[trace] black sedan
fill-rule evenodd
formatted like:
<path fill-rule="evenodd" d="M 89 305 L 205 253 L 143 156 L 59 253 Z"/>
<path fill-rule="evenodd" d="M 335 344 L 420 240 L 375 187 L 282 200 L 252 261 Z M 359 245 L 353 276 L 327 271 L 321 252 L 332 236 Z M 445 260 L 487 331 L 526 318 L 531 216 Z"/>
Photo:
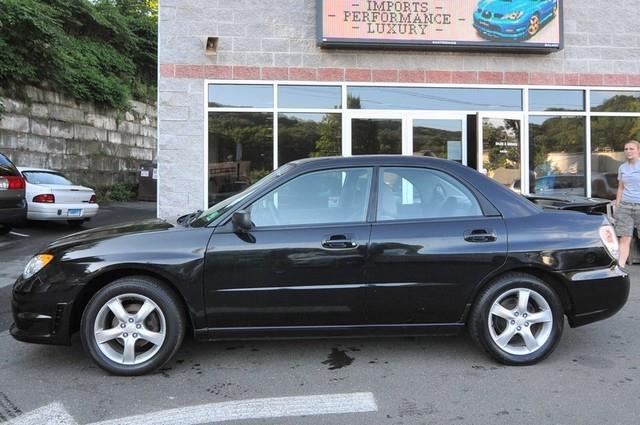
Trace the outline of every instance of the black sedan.
<path fill-rule="evenodd" d="M 573 327 L 610 317 L 626 303 L 629 291 L 629 275 L 617 265 L 617 240 L 606 216 L 572 211 L 547 211 L 469 168 L 450 161 L 424 157 L 390 156 L 364 156 L 360 157 L 307 159 L 286 164 L 255 184 L 205 211 L 184 216 L 175 223 L 158 220 L 88 230 L 57 240 L 31 260 L 13 288 L 13 336 L 20 341 L 69 345 L 72 332 L 79 330 L 84 348 L 99 366 L 114 374 L 131 375 L 146 373 L 167 363 L 178 350 L 187 329 L 202 341 L 247 338 L 451 334 L 467 329 L 475 342 L 498 361 L 513 365 L 531 364 L 546 358 L 559 343 L 565 316 Z"/>

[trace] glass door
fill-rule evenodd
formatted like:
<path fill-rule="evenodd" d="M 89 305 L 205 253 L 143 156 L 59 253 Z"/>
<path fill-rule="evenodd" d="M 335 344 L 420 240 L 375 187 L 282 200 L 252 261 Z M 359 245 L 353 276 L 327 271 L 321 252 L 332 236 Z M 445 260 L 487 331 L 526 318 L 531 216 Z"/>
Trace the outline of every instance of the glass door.
<path fill-rule="evenodd" d="M 411 137 L 409 154 L 416 156 L 431 156 L 455 161 L 465 165 L 467 164 L 466 127 L 466 115 L 454 116 L 429 113 L 430 114 L 414 114 L 407 120 L 410 127 L 407 132 Z"/>
<path fill-rule="evenodd" d="M 343 155 L 400 154 L 404 154 L 404 143 L 405 135 L 402 115 L 395 111 L 354 111 L 350 114 L 345 114 L 345 119 L 348 121 L 344 127 L 345 131 L 343 149 Z"/>
<path fill-rule="evenodd" d="M 477 125 L 478 143 L 478 155 L 477 162 L 479 170 L 506 187 L 521 193 L 528 193 L 528 179 L 523 164 L 527 164 L 522 142 L 524 138 L 523 118 L 521 114 L 502 113 L 494 115 L 480 113 L 478 117 Z"/>
<path fill-rule="evenodd" d="M 352 111 L 344 116 L 343 155 L 394 154 L 437 157 L 456 161 L 467 165 L 466 126 L 466 115 L 444 114 L 436 112 L 378 111 Z"/>

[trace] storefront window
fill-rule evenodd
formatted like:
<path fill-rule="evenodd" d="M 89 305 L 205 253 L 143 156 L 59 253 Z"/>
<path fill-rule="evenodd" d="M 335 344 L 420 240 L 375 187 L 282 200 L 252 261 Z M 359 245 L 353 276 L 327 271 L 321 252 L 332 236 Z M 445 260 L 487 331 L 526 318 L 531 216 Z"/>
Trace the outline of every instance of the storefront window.
<path fill-rule="evenodd" d="M 342 152 L 341 136 L 342 130 L 341 114 L 280 113 L 278 117 L 278 161 L 279 165 L 298 159 L 323 156 L 340 156 Z"/>
<path fill-rule="evenodd" d="M 283 108 L 326 109 L 340 109 L 342 102 L 342 92 L 340 86 L 320 86 L 298 85 L 296 86 L 282 85 L 278 87 L 278 107 Z"/>
<path fill-rule="evenodd" d="M 273 114 L 269 113 L 225 112 L 209 112 L 208 198 L 210 206 L 242 190 L 273 170 Z"/>
<path fill-rule="evenodd" d="M 529 109 L 532 111 L 584 111 L 584 92 L 581 90 L 529 90 Z"/>
<path fill-rule="evenodd" d="M 208 88 L 208 99 L 209 107 L 232 107 L 247 108 L 251 107 L 256 108 L 269 108 L 273 107 L 273 85 L 253 85 L 231 84 L 210 84 Z"/>
<path fill-rule="evenodd" d="M 541 195 L 556 196 L 575 195 L 584 196 L 586 187 L 585 172 L 585 117 L 561 116 L 546 117 L 540 116 L 530 116 L 529 123 L 529 169 L 530 173 L 529 192 Z"/>
<path fill-rule="evenodd" d="M 402 154 L 402 119 L 352 119 L 352 154 L 357 155 L 380 154 Z"/>
<path fill-rule="evenodd" d="M 592 167 L 592 196 L 609 199 L 615 199 L 617 187 L 617 172 L 620 165 L 624 160 L 624 144 L 631 139 L 640 140 L 640 117 L 592 117 L 591 122 L 591 141 L 592 151 L 591 155 Z"/>
<path fill-rule="evenodd" d="M 595 112 L 640 112 L 640 92 L 624 91 L 601 91 L 593 90 L 591 93 L 591 109 Z"/>
<path fill-rule="evenodd" d="M 483 144 L 483 168 L 486 172 L 487 176 L 495 180 L 499 183 L 516 191 L 520 191 L 520 177 L 521 163 L 520 156 L 521 148 L 520 131 L 521 121 L 514 119 L 490 118 L 483 118 L 482 140 Z"/>
<path fill-rule="evenodd" d="M 348 88 L 348 95 L 350 99 L 348 107 L 352 109 L 381 109 L 404 110 L 444 110 L 485 111 L 522 111 L 522 92 L 518 89 L 494 89 L 460 88 L 406 87 L 382 87 L 354 86 Z"/>

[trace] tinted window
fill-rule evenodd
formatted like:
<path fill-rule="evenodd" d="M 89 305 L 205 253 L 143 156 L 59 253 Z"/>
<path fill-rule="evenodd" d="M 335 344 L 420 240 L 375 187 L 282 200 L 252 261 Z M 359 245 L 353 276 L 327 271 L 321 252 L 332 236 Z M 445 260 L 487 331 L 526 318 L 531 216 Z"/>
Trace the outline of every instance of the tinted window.
<path fill-rule="evenodd" d="M 605 112 L 640 112 L 640 92 L 622 91 L 603 91 L 591 90 L 590 100 L 592 111 Z"/>
<path fill-rule="evenodd" d="M 409 109 L 491 111 L 522 110 L 522 97 L 521 90 L 515 89 L 487 89 L 408 87 L 348 87 L 348 108 L 353 109 Z"/>
<path fill-rule="evenodd" d="M 580 90 L 529 90 L 529 109 L 532 111 L 584 111 L 584 93 Z"/>
<path fill-rule="evenodd" d="M 372 175 L 371 168 L 353 168 L 316 172 L 300 176 L 276 189 L 253 204 L 250 208 L 252 220 L 257 227 L 287 225 L 301 225 L 329 223 L 365 222 Z"/>
<path fill-rule="evenodd" d="M 73 185 L 73 183 L 62 175 L 58 173 L 49 172 L 41 171 L 26 171 L 22 174 L 28 182 L 34 184 L 42 184 L 65 185 Z"/>
<path fill-rule="evenodd" d="M 269 108 L 273 107 L 273 85 L 268 85 L 210 84 L 208 90 L 208 101 L 210 107 L 244 107 Z"/>
<path fill-rule="evenodd" d="M 278 161 L 280 165 L 298 159 L 325 156 L 339 156 L 342 152 L 341 136 L 342 128 L 341 114 L 337 114 L 285 113 L 278 115 Z"/>
<path fill-rule="evenodd" d="M 18 171 L 12 163 L 4 155 L 0 154 L 0 176 L 16 176 L 20 173 Z"/>
<path fill-rule="evenodd" d="M 463 185 L 453 177 L 439 171 L 414 168 L 385 168 L 381 171 L 378 187 L 377 221 L 416 219 L 425 219 L 470 216 L 481 216 L 482 212 L 477 200 L 473 194 Z"/>
<path fill-rule="evenodd" d="M 341 104 L 342 94 L 340 86 L 313 86 L 301 85 L 299 86 L 279 86 L 278 91 L 278 106 L 281 108 L 309 108 L 332 109 L 337 109 L 341 108 Z"/>

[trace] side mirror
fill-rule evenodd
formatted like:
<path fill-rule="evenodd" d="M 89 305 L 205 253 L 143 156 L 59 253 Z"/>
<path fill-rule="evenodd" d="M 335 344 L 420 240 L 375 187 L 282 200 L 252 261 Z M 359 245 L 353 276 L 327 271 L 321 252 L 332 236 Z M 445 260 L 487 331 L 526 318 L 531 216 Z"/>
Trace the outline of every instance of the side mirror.
<path fill-rule="evenodd" d="M 239 210 L 234 213 L 232 217 L 233 230 L 237 233 L 245 233 L 249 232 L 252 228 L 253 224 L 251 220 L 250 212 L 246 210 Z"/>

